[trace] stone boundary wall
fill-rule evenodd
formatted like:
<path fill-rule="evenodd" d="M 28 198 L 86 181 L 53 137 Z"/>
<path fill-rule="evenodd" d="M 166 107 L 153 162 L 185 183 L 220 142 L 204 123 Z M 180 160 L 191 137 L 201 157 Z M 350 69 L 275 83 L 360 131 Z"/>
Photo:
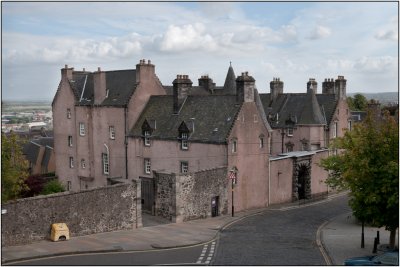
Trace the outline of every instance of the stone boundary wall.
<path fill-rule="evenodd" d="M 219 214 L 227 214 L 228 210 L 228 188 L 227 167 L 222 167 L 214 169 L 201 171 L 184 175 L 178 174 L 174 174 L 156 173 L 155 177 L 156 187 L 156 215 L 169 219 L 174 222 L 180 222 L 203 218 L 211 217 L 212 213 L 211 202 L 213 197 L 219 196 Z"/>
<path fill-rule="evenodd" d="M 2 227 L 1 231 L 2 241 L 2 246 L 9 246 L 27 244 L 38 240 L 49 239 L 51 231 L 51 224 L 56 223 L 66 223 L 69 229 L 71 237 L 112 231 L 132 229 L 142 226 L 141 218 L 140 197 L 140 184 L 135 181 L 131 184 L 121 184 L 76 192 L 66 192 L 49 195 L 16 200 L 2 205 L 2 210 L 7 210 L 7 213 L 2 215 Z"/>

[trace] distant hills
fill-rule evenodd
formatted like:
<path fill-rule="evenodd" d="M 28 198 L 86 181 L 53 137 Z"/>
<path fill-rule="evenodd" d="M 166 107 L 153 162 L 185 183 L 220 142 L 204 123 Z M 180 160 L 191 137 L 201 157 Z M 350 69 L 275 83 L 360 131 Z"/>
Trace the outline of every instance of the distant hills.
<path fill-rule="evenodd" d="M 360 94 L 364 95 L 367 99 L 368 100 L 373 99 L 378 101 L 383 104 L 384 103 L 398 103 L 398 92 L 384 92 L 380 93 L 358 93 Z M 347 96 L 349 96 L 353 97 L 356 93 L 348 93 Z"/>

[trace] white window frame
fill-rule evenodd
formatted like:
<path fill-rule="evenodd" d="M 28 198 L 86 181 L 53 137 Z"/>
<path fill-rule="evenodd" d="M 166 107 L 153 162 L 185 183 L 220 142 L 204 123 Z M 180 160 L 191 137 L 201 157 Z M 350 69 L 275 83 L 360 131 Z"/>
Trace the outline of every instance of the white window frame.
<path fill-rule="evenodd" d="M 259 143 L 260 149 L 264 148 L 264 138 L 265 137 L 261 136 L 259 138 Z"/>
<path fill-rule="evenodd" d="M 188 173 L 189 171 L 189 165 L 188 161 L 182 161 L 180 162 L 181 168 L 181 173 Z"/>
<path fill-rule="evenodd" d="M 181 133 L 181 149 L 184 150 L 188 150 L 188 133 Z"/>
<path fill-rule="evenodd" d="M 103 174 L 109 174 L 109 154 L 108 152 L 106 153 L 102 153 L 102 157 L 103 169 Z"/>
<path fill-rule="evenodd" d="M 69 162 L 70 168 L 74 168 L 74 161 L 73 157 L 69 157 Z"/>
<path fill-rule="evenodd" d="M 81 159 L 81 168 L 84 169 L 86 168 L 86 164 L 85 159 Z"/>
<path fill-rule="evenodd" d="M 85 124 L 81 122 L 79 124 L 79 132 L 80 136 L 85 136 Z"/>
<path fill-rule="evenodd" d="M 337 125 L 338 127 L 337 123 L 338 124 L 336 120 L 333 125 L 333 130 L 332 128 L 333 132 L 332 135 L 333 133 L 333 138 L 336 138 L 337 136 L 337 127 L 338 129 Z"/>
<path fill-rule="evenodd" d="M 71 109 L 69 108 L 67 108 L 67 119 L 71 119 Z"/>
<path fill-rule="evenodd" d="M 293 128 L 287 128 L 287 136 L 291 137 L 292 135 L 293 137 Z"/>
<path fill-rule="evenodd" d="M 236 153 L 237 151 L 237 139 L 233 139 L 232 142 L 232 153 Z"/>
<path fill-rule="evenodd" d="M 68 136 L 68 146 L 71 147 L 73 146 L 73 143 L 72 136 Z"/>
<path fill-rule="evenodd" d="M 109 126 L 109 135 L 111 140 L 115 140 L 115 127 L 113 126 Z"/>
<path fill-rule="evenodd" d="M 149 137 L 151 136 L 151 135 L 150 131 L 146 130 L 145 132 L 144 130 L 144 144 L 145 146 L 149 146 L 151 145 Z"/>
<path fill-rule="evenodd" d="M 144 172 L 147 174 L 151 174 L 151 160 L 149 158 L 145 158 L 144 161 Z"/>

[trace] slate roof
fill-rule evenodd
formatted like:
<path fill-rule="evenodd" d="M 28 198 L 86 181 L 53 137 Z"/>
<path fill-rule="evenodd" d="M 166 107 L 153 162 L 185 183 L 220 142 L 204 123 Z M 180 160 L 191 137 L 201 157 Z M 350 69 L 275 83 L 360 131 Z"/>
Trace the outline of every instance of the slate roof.
<path fill-rule="evenodd" d="M 290 117 L 298 124 L 325 124 L 325 119 L 328 124 L 332 119 L 337 103 L 333 94 L 320 94 L 314 95 L 315 98 L 305 93 L 287 93 L 285 94 L 279 94 L 276 100 L 271 103 L 270 94 L 260 94 L 260 98 L 266 114 L 272 128 L 279 128 L 284 127 L 286 120 Z M 278 122 L 276 122 L 276 115 L 278 112 Z"/>
<path fill-rule="evenodd" d="M 179 133 L 178 129 L 183 121 L 191 131 L 189 134 L 189 140 L 194 142 L 215 143 L 223 143 L 225 144 L 231 129 L 238 114 L 241 106 L 236 103 L 236 96 L 217 96 L 213 95 L 205 96 L 188 96 L 181 109 L 178 115 L 173 115 L 173 96 L 151 96 L 145 108 L 136 124 L 130 131 L 130 136 L 137 137 L 143 137 L 142 126 L 145 120 L 150 121 L 155 119 L 157 127 L 153 130 L 151 138 L 157 139 L 178 140 Z M 194 117 L 194 132 L 191 118 L 192 119 Z"/>
<path fill-rule="evenodd" d="M 51 155 L 53 152 L 53 148 L 52 148 L 48 146 L 46 146 L 45 149 L 44 156 L 43 154 L 43 159 L 41 165 L 42 166 L 48 166 L 51 156 Z"/>
<path fill-rule="evenodd" d="M 136 70 L 119 70 L 115 71 L 105 71 L 106 81 L 106 89 L 109 90 L 108 97 L 100 105 L 107 106 L 123 106 L 127 104 L 131 96 L 134 92 L 136 88 Z M 77 71 L 73 73 L 73 78 L 70 82 L 72 88 L 74 93 L 77 104 L 82 105 L 92 105 L 94 102 L 94 83 L 93 78 L 94 74 L 90 72 L 85 72 Z"/>
<path fill-rule="evenodd" d="M 204 88 L 206 87 L 200 86 L 192 86 L 188 92 L 188 95 L 194 95 L 192 96 L 199 95 L 236 95 L 236 79 L 234 71 L 231 65 L 228 70 L 224 85 L 225 86 L 215 86 L 213 89 L 213 93 L 212 93 Z M 163 85 L 167 95 L 173 95 L 173 86 L 165 85 Z"/>
<path fill-rule="evenodd" d="M 23 153 L 30 162 L 35 163 L 37 162 L 38 154 L 39 156 L 40 147 L 44 146 L 45 147 L 53 148 L 54 146 L 54 138 L 52 137 L 41 137 L 43 138 L 34 139 L 27 143 L 23 145 Z"/>

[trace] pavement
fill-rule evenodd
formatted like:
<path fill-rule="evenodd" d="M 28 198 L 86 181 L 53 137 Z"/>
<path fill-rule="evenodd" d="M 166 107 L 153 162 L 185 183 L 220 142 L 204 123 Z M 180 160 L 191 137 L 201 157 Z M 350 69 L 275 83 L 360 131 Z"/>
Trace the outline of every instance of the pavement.
<path fill-rule="evenodd" d="M 21 246 L 12 246 L 2 247 L 1 264 L 14 263 L 25 260 L 51 256 L 92 253 L 127 251 L 145 251 L 190 246 L 206 243 L 216 239 L 220 231 L 232 224 L 247 217 L 256 215 L 269 210 L 285 210 L 299 208 L 310 205 L 315 205 L 320 202 L 329 201 L 333 198 L 340 197 L 344 193 L 331 195 L 327 198 L 317 202 L 299 203 L 290 203 L 278 205 L 272 205 L 267 208 L 238 212 L 233 217 L 226 215 L 180 223 L 170 223 L 162 220 L 154 221 L 148 216 L 143 216 L 143 223 L 146 227 L 131 230 L 117 231 L 74 237 L 67 241 L 53 242 L 49 240 L 45 240 Z M 327 265 L 343 265 L 344 259 L 356 256 L 372 255 L 373 245 L 377 230 L 380 230 L 380 243 L 388 242 L 390 233 L 382 228 L 365 227 L 365 249 L 360 249 L 361 235 L 361 226 L 357 224 L 350 212 L 336 217 L 322 224 L 318 230 L 316 240 Z"/>

